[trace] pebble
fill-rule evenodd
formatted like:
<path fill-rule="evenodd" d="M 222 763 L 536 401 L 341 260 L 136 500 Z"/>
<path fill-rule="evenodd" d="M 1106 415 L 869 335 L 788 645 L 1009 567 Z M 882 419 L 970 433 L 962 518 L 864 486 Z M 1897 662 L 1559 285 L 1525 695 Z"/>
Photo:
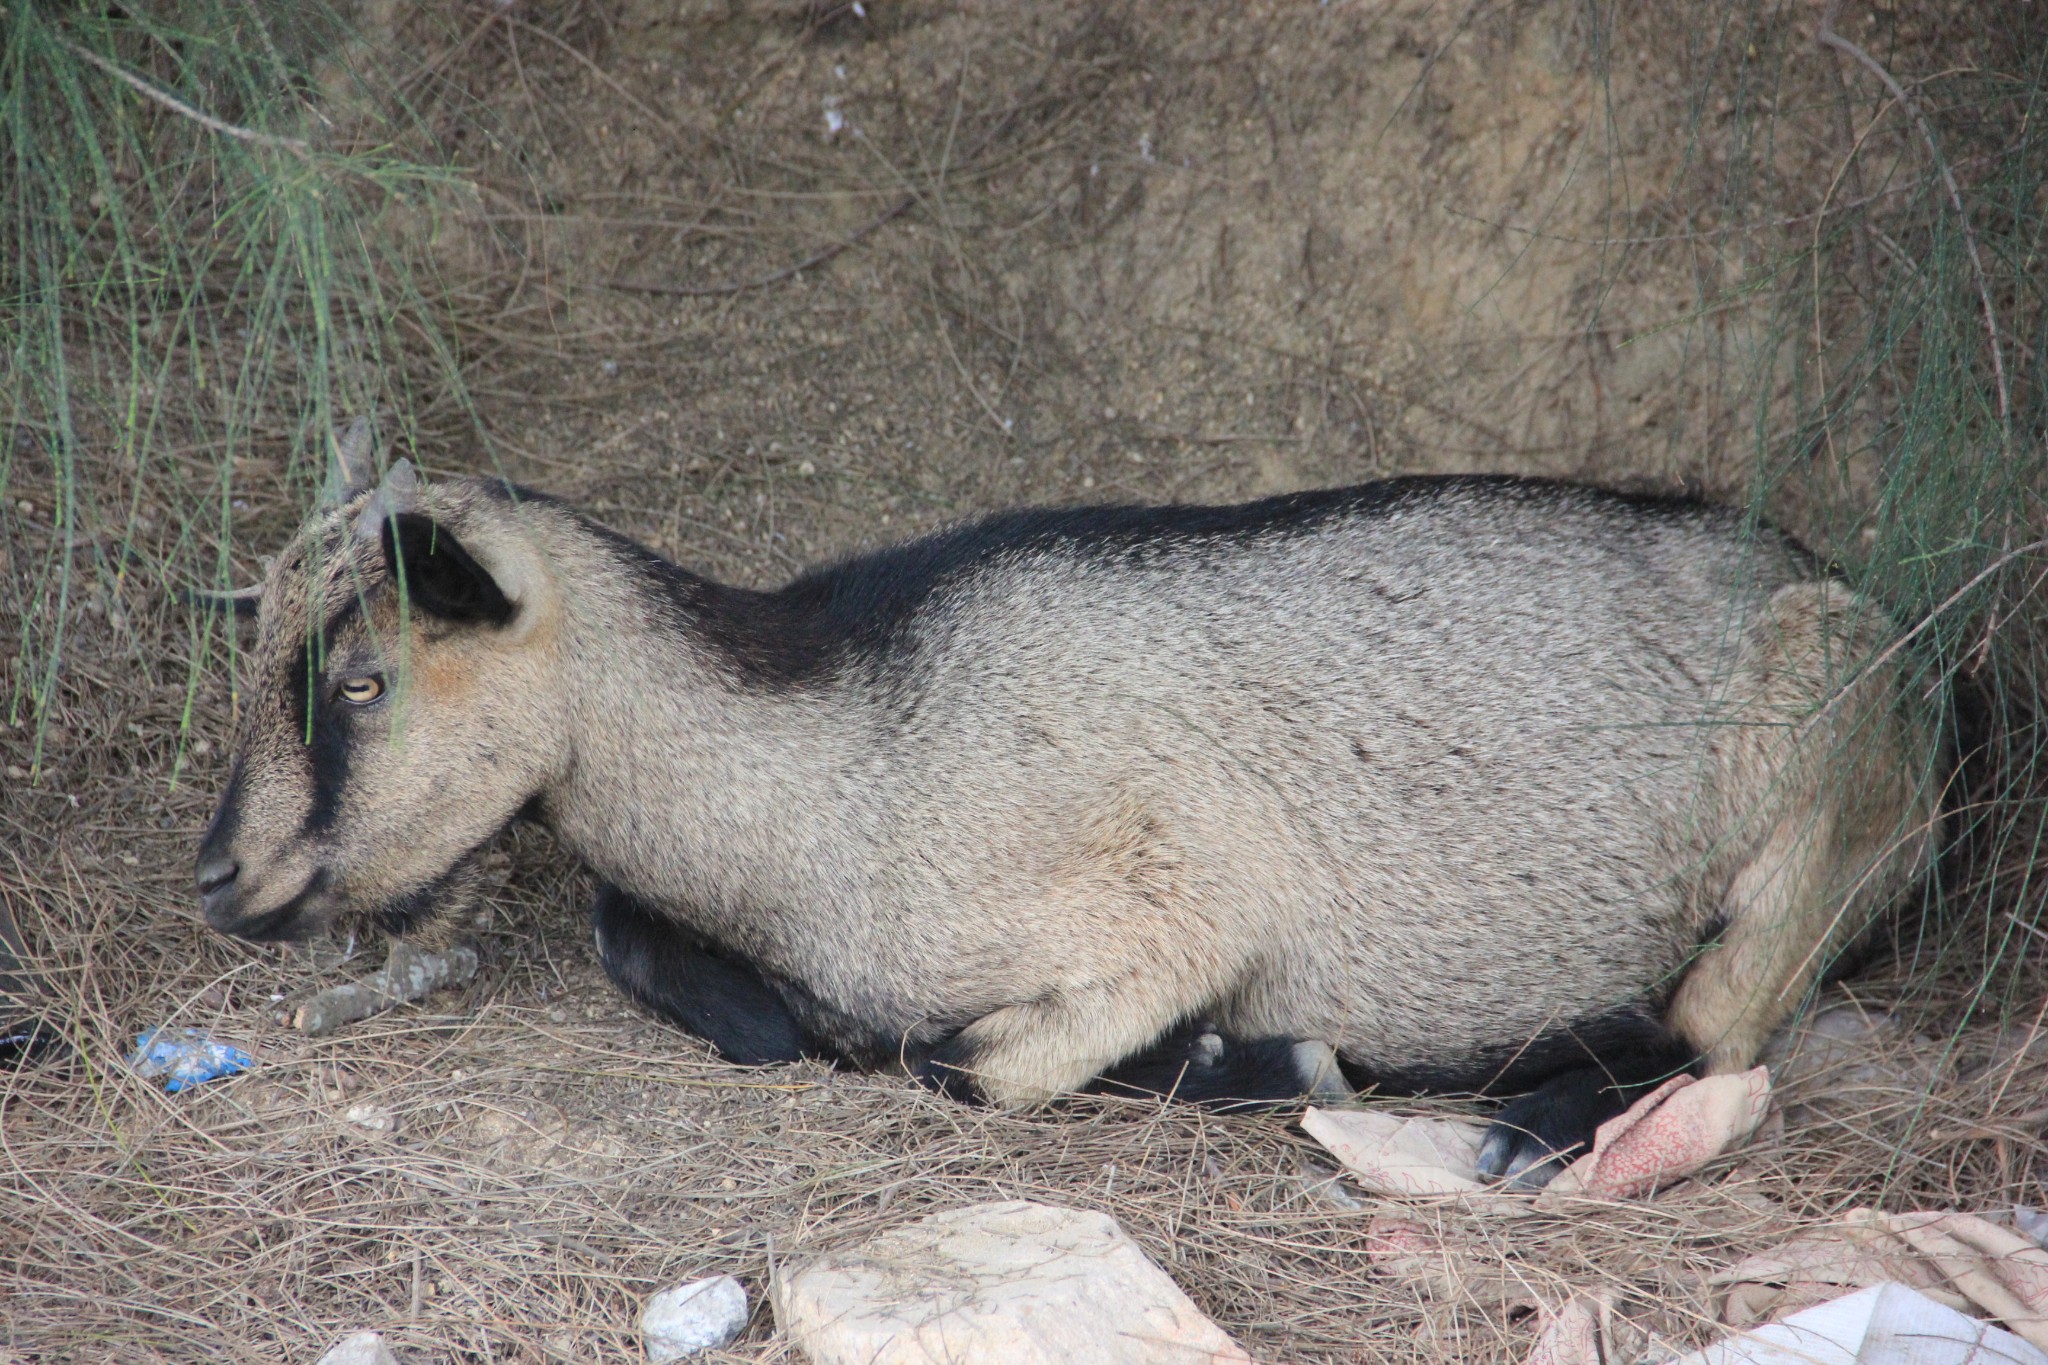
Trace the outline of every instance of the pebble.
<path fill-rule="evenodd" d="M 687 1282 L 659 1292 L 650 1299 L 639 1321 L 649 1360 L 659 1365 L 727 1345 L 747 1324 L 749 1313 L 746 1291 L 738 1280 L 728 1275 Z"/>
<path fill-rule="evenodd" d="M 354 1333 L 337 1344 L 320 1358 L 317 1365 L 399 1365 L 380 1333 L 365 1330 Z"/>
<path fill-rule="evenodd" d="M 387 1135 L 396 1131 L 398 1124 L 396 1114 L 390 1109 L 383 1106 L 365 1103 L 352 1104 L 345 1112 L 344 1119 L 350 1124 L 373 1133 Z"/>

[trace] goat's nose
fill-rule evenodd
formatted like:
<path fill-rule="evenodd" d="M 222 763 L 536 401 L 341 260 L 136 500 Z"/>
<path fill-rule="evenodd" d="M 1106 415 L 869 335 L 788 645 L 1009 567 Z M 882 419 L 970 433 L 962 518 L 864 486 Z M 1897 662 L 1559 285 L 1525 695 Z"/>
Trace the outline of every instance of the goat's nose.
<path fill-rule="evenodd" d="M 231 886 L 239 875 L 239 862 L 223 853 L 201 859 L 196 870 L 197 888 L 204 902 L 210 903 L 216 899 L 218 894 Z"/>

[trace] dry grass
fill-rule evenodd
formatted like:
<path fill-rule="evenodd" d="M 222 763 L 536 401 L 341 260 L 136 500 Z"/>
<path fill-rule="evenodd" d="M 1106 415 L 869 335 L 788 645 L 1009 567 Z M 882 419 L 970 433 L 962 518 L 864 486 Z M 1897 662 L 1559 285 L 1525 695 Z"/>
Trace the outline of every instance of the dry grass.
<path fill-rule="evenodd" d="M 1988 1209 L 2043 1202 L 2040 1096 L 2048 1089 L 2048 1031 L 1981 1029 L 1914 1045 L 1910 1031 L 1788 1087 L 1790 1115 L 1716 1177 L 1642 1204 L 1594 1204 L 1510 1222 L 1362 1195 L 1334 1178 L 1327 1157 L 1278 1118 L 1225 1118 L 1150 1103 L 1086 1101 L 1027 1116 L 968 1111 L 895 1079 L 802 1068 L 744 1072 L 618 1006 L 566 924 L 536 925 L 537 897 L 517 896 L 511 923 L 486 935 L 501 961 L 472 989 L 314 1043 L 273 1025 L 273 1001 L 331 979 L 306 964 L 213 949 L 199 963 L 151 949 L 164 933 L 91 921 L 94 896 L 53 897 L 86 920 L 92 959 L 55 975 L 82 1054 L 76 1065 L 0 1078 L 0 1239 L 7 1342 L 30 1361 L 307 1359 L 345 1330 L 375 1325 L 412 1361 L 634 1359 L 639 1304 L 663 1283 L 714 1272 L 739 1274 L 758 1296 L 772 1266 L 934 1209 L 1020 1196 L 1103 1210 L 1120 1220 L 1202 1305 L 1266 1361 L 1519 1360 L 1531 1326 L 1504 1298 L 1559 1304 L 1574 1290 L 1609 1286 L 1666 1340 L 1695 1342 L 1713 1331 L 1706 1273 L 1857 1204 Z M 197 1024 L 254 1050 L 259 1065 L 243 1076 L 169 1096 L 117 1064 L 136 1020 Z M 1499 1268 L 1452 1293 L 1373 1274 L 1366 1224 L 1377 1213 L 1419 1215 Z M 764 1309 L 729 1360 L 787 1359 Z M 344 1117 L 357 1104 L 391 1111 L 398 1131 L 379 1136 Z M 1893 992 L 1866 978 L 1856 992 L 1868 1004 Z M 1938 1011 L 1916 1020 L 1942 1038 Z M 1871 1064 L 1898 1074 L 1847 1075 Z"/>
<path fill-rule="evenodd" d="M 1816 240 L 1844 147 L 1828 68 L 1771 87 L 1780 141 L 1738 191 L 1711 58 L 1665 24 L 1601 32 L 1583 7 L 1217 7 L 1172 17 L 1074 4 L 996 16 L 904 3 L 864 32 L 835 5 L 741 7 L 725 17 L 654 3 L 447 4 L 413 9 L 394 82 L 466 167 L 471 188 L 437 235 L 395 214 L 439 259 L 468 395 L 426 389 L 405 399 L 431 468 L 505 467 L 704 569 L 758 583 L 819 556 L 1015 500 L 1231 496 L 1406 470 L 1490 467 L 1740 496 L 1755 473 L 1747 425 L 1780 417 L 1800 367 L 1747 375 L 1729 361 L 1766 325 L 1772 278 L 1744 274 L 1783 240 L 1730 241 L 1722 214 Z M 221 779 L 231 717 L 225 627 L 191 621 L 164 588 L 205 575 L 212 533 L 160 488 L 134 518 L 108 443 L 97 524 L 126 532 L 67 545 L 31 486 L 7 484 L 0 634 L 28 633 L 39 566 L 73 555 L 84 600 L 51 703 L 0 733 L 0 897 L 22 925 L 74 1063 L 0 1077 L 0 1344 L 26 1361 L 310 1360 L 344 1330 L 383 1329 L 407 1362 L 633 1359 L 643 1296 L 674 1279 L 730 1270 L 758 1295 L 770 1266 L 941 1206 L 1027 1196 L 1111 1213 L 1262 1361 L 1519 1360 L 1531 1327 L 1484 1284 L 1443 1296 L 1368 1270 L 1366 1223 L 1398 1206 L 1345 1190 L 1317 1148 L 1277 1118 L 1223 1118 L 1133 1102 L 1087 1101 L 1028 1116 L 966 1111 L 889 1077 L 730 1068 L 623 1006 L 589 957 L 576 913 L 587 887 L 537 833 L 511 839 L 473 985 L 315 1043 L 278 1026 L 280 1005 L 335 978 L 334 963 L 249 950 L 205 933 L 187 887 L 192 846 Z M 2007 836 L 1966 855 L 1929 940 L 1852 989 L 1905 1021 L 1878 1050 L 1899 1080 L 1814 1076 L 1788 1091 L 1788 1118 L 1712 1179 L 1643 1203 L 1503 1222 L 1428 1208 L 1543 1303 L 1606 1284 L 1671 1341 L 1711 1333 L 1707 1272 L 1844 1208 L 2043 1204 L 2044 970 L 2025 953 L 2037 796 L 2003 772 L 1979 781 Z M 285 394 L 254 417 L 226 528 L 242 575 L 285 534 L 301 491 Z M 1825 543 L 1858 547 L 1860 501 L 1884 474 L 1878 443 L 1784 480 L 1772 510 Z M 248 1075 L 168 1096 L 120 1064 L 138 1030 L 200 1026 L 257 1054 Z M 1930 175 L 1909 127 L 1864 129 L 1868 178 L 1837 201 L 1884 205 Z M 173 424 L 154 454 L 205 488 L 219 435 Z M 727 1360 L 785 1360 L 763 1311 Z M 1725 40 L 1763 64 L 1799 34 L 1764 29 Z M 382 1137 L 346 1120 L 355 1104 L 391 1110 L 399 1129 Z M 1589 78 L 1581 49 L 1601 41 L 1614 58 L 1606 84 Z M 1815 337 L 1848 305 L 1815 293 Z M 827 137 L 826 98 L 863 132 Z"/>

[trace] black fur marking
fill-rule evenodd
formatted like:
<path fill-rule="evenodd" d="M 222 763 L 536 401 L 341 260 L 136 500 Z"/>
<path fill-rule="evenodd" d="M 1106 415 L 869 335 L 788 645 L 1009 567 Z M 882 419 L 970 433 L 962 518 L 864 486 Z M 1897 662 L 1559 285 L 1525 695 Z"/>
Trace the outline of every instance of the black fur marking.
<path fill-rule="evenodd" d="M 323 625 L 317 637 L 307 641 L 293 657 L 285 684 L 297 733 L 306 745 L 312 799 L 303 824 L 304 834 L 319 835 L 332 827 L 349 777 L 351 735 L 347 717 L 335 707 L 326 693 L 324 666 L 329 645 L 342 626 L 360 613 L 360 603 L 350 600 L 337 609 Z"/>
<path fill-rule="evenodd" d="M 769 978 L 806 1037 L 812 1041 L 819 1055 L 867 1069 L 881 1069 L 906 1064 L 914 1066 L 939 1045 L 951 1039 L 965 1023 L 926 1019 L 891 1022 L 887 1008 L 875 1002 L 857 999 L 828 1001 L 797 981 Z"/>
<path fill-rule="evenodd" d="M 337 817 L 350 772 L 350 725 L 336 713 L 326 696 L 307 697 L 308 689 L 325 687 L 311 660 L 312 648 L 310 644 L 299 652 L 290 686 L 294 696 L 310 713 L 300 733 L 306 737 L 306 751 L 310 772 L 311 801 L 302 826 L 306 835 L 317 835 L 331 829 Z"/>
<path fill-rule="evenodd" d="M 977 1049 L 957 1035 L 942 1043 L 912 1069 L 913 1076 L 921 1084 L 963 1104 L 980 1105 L 981 1097 L 973 1081 Z"/>
<path fill-rule="evenodd" d="M 1698 1052 L 1677 1036 L 1666 1032 L 1661 1039 L 1646 1039 L 1635 1049 L 1607 1053 L 1597 1064 L 1557 1073 L 1531 1092 L 1510 1101 L 1497 1113 L 1484 1138 L 1478 1162 L 1479 1174 L 1525 1189 L 1541 1188 L 1591 1144 L 1598 1126 L 1624 1111 L 1638 1096 L 1670 1077 L 1697 1066 Z"/>
<path fill-rule="evenodd" d="M 1674 1037 L 1649 1006 L 1637 1003 L 1551 1029 L 1526 1042 L 1502 1044 L 1454 1065 L 1378 1069 L 1340 1057 L 1343 1074 L 1355 1088 L 1390 1096 L 1454 1095 L 1513 1095 L 1526 1093 L 1559 1074 L 1588 1067 L 1598 1068 L 1647 1053 L 1665 1055 Z M 1681 1069 L 1694 1059 L 1689 1055 L 1671 1070 Z"/>
<path fill-rule="evenodd" d="M 400 582 L 410 604 L 430 615 L 447 621 L 505 626 L 517 610 L 487 571 L 467 551 L 450 531 L 420 513 L 401 512 L 386 520 L 381 531 L 384 560 L 394 581 Z"/>
<path fill-rule="evenodd" d="M 238 754 L 233 763 L 221 797 L 203 835 L 195 863 L 203 867 L 214 861 L 218 850 L 230 846 L 238 830 L 244 778 L 244 759 Z"/>
<path fill-rule="evenodd" d="M 1111 1067 L 1085 1089 L 1085 1093 L 1161 1095 L 1226 1111 L 1267 1109 L 1300 1101 L 1307 1090 L 1293 1055 L 1298 1041 L 1283 1037 L 1246 1040 L 1228 1037 L 1202 1023 L 1175 1029 L 1146 1050 Z"/>
<path fill-rule="evenodd" d="M 632 999 L 663 1018 L 708 1041 L 728 1060 L 744 1065 L 765 1065 L 830 1054 L 807 1038 L 780 992 L 749 964 L 719 954 L 687 930 L 656 913 L 614 886 L 602 885 L 591 910 L 592 921 L 599 957 L 612 980 Z"/>
<path fill-rule="evenodd" d="M 584 524 L 652 585 L 681 628 L 708 642 L 742 684 L 774 689 L 792 688 L 832 678 L 851 663 L 885 664 L 904 649 L 908 624 L 921 607 L 974 569 L 1015 554 L 1050 553 L 1133 562 L 1207 543 L 1227 543 L 1303 534 L 1341 516 L 1384 515 L 1461 491 L 1507 500 L 1571 500 L 1589 506 L 1628 507 L 1636 518 L 1694 519 L 1717 514 L 1696 501 L 1616 493 L 1545 480 L 1463 475 L 1399 478 L 1356 487 L 1289 494 L 1235 506 L 1099 506 L 1011 511 L 806 572 L 779 590 L 763 592 L 718 585 L 591 521 Z"/>
<path fill-rule="evenodd" d="M 301 935 L 302 926 L 296 922 L 306 904 L 326 892 L 331 880 L 330 874 L 324 869 L 318 869 L 309 879 L 305 886 L 288 901 L 267 913 L 229 925 L 218 926 L 225 932 L 251 942 L 277 942 L 293 940 Z"/>
<path fill-rule="evenodd" d="M 432 880 L 386 903 L 377 910 L 374 917 L 379 927 L 394 937 L 402 937 L 437 914 L 451 891 L 467 878 L 483 845 L 479 845 L 458 858 L 448 869 Z"/>

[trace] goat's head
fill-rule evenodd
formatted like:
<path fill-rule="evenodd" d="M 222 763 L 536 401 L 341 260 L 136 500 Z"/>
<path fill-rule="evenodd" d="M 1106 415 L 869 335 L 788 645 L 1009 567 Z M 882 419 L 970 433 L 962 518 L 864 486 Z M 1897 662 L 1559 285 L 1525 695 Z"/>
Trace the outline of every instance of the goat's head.
<path fill-rule="evenodd" d="M 372 924 L 400 934 L 472 896 L 479 851 L 566 762 L 565 700 L 555 660 L 560 594 L 523 509 L 499 486 L 471 479 L 425 487 L 403 459 L 373 485 L 367 428 L 359 424 L 335 446 L 334 470 L 319 506 L 271 566 L 261 588 L 255 646 L 243 659 L 237 748 L 226 789 L 198 852 L 197 883 L 208 924 L 224 932 L 257 940 L 306 938 L 336 926 Z"/>

